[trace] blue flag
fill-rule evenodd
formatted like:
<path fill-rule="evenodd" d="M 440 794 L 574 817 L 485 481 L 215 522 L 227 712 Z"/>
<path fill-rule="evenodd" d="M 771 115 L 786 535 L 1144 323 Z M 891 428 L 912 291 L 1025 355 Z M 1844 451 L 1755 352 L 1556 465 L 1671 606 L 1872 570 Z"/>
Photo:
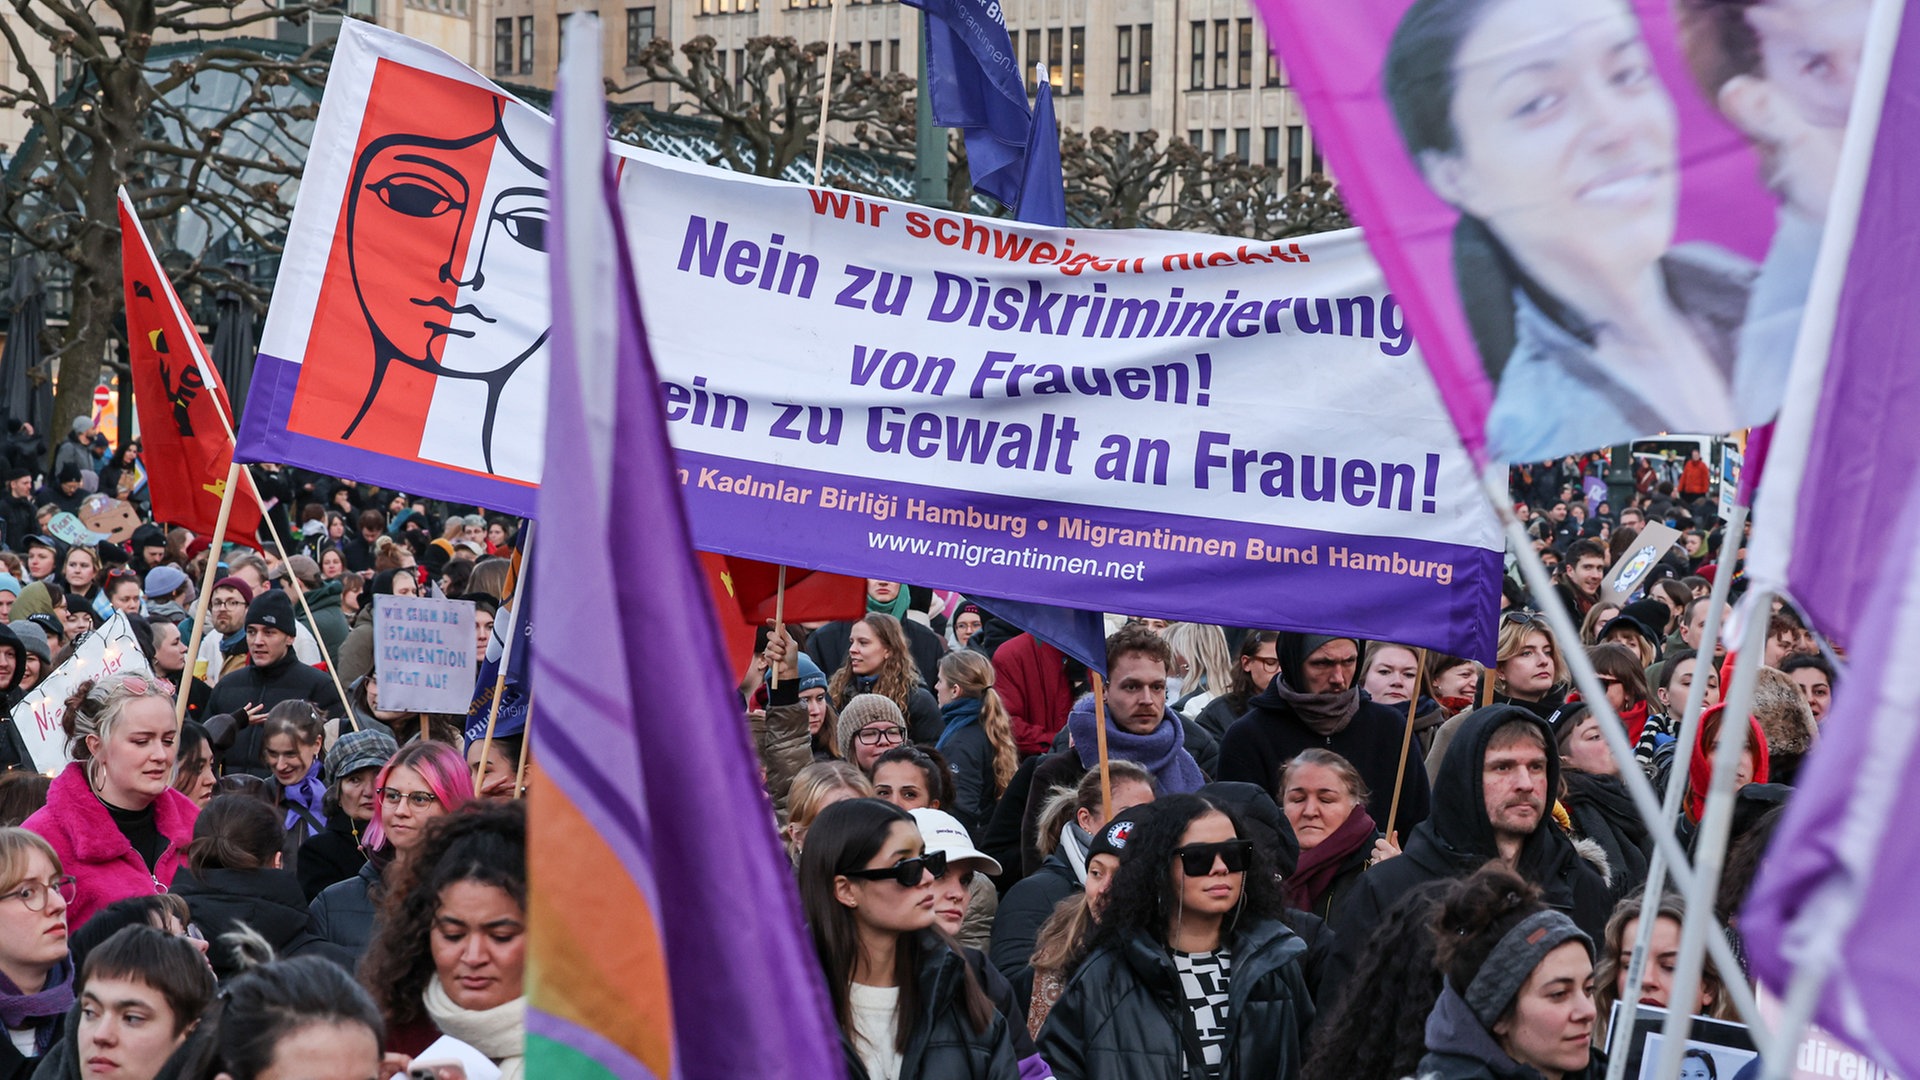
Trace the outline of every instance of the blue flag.
<path fill-rule="evenodd" d="M 1107 674 L 1104 619 L 1102 614 L 1027 602 L 969 597 L 991 613 L 1079 661 L 1103 675 Z"/>
<path fill-rule="evenodd" d="M 1008 206 L 1018 206 L 1031 113 L 998 0 L 902 0 L 928 14 L 923 44 L 927 51 L 929 92 L 933 122 L 939 126 L 961 128 L 965 139 L 973 187 Z"/>
<path fill-rule="evenodd" d="M 1059 228 L 1067 227 L 1059 133 L 1051 100 L 1050 83 L 1043 70 L 1038 82 L 1039 89 L 1033 112 L 1022 172 L 1021 189 L 1016 211 L 1017 219 L 1024 222 Z"/>

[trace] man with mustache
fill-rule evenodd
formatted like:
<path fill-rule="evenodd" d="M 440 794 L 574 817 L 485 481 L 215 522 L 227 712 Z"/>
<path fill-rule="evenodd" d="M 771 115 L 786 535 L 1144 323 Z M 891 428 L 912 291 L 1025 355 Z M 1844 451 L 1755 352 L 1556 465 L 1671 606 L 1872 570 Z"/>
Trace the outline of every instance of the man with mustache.
<path fill-rule="evenodd" d="M 1350 970 L 1374 929 L 1402 897 L 1426 882 L 1465 877 L 1491 860 L 1502 863 L 1542 890 L 1543 902 L 1568 914 L 1585 933 L 1600 934 L 1614 903 L 1604 876 L 1588 859 L 1601 856 L 1577 847 L 1548 811 L 1560 786 L 1560 764 L 1548 722 L 1517 706 L 1496 705 L 1469 714 L 1447 750 L 1435 780 L 1431 815 L 1413 830 L 1400 857 L 1377 864 L 1363 874 L 1340 915 L 1339 970 Z"/>

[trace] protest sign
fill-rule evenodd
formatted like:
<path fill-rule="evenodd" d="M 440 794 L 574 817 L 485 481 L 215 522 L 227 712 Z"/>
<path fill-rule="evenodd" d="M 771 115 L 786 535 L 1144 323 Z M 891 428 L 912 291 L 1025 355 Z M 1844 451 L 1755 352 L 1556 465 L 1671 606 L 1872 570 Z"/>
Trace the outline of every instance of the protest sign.
<path fill-rule="evenodd" d="M 1601 603 L 1623 604 L 1646 586 L 1649 573 L 1680 538 L 1680 531 L 1663 523 L 1649 523 L 1637 535 L 1632 545 L 1612 566 L 1603 582 Z"/>
<path fill-rule="evenodd" d="M 59 772 L 70 759 L 62 726 L 67 700 L 81 682 L 117 675 L 148 675 L 152 674 L 125 615 L 117 612 L 98 629 L 86 635 L 70 657 L 48 675 L 13 708 L 10 718 L 26 749 L 33 768 L 49 776 Z"/>
<path fill-rule="evenodd" d="M 1532 462 L 1667 431 L 1720 433 L 1767 421 L 1779 407 L 1833 182 L 1870 0 L 1832 0 L 1780 15 L 1764 4 L 1677 4 L 1656 0 L 1595 4 L 1582 0 L 1362 0 L 1349 4 L 1255 0 L 1314 122 L 1314 135 L 1407 312 L 1467 447 L 1481 461 Z M 1761 57 L 1806 57 L 1771 74 Z"/>
<path fill-rule="evenodd" d="M 616 146 L 640 288 L 698 547 L 773 563 L 1101 612 L 1124 582 L 1129 605 L 1167 618 L 1385 638 L 1490 660 L 1501 569 L 1497 528 L 1410 336 L 1402 309 L 1354 230 L 1274 243 L 1171 232 L 1047 229 L 756 179 Z M 240 458 L 276 460 L 417 492 L 531 514 L 545 422 L 546 255 L 528 246 L 546 209 L 544 118 L 431 47 L 356 23 L 344 28 L 244 416 Z"/>
<path fill-rule="evenodd" d="M 375 670 L 382 709 L 434 713 L 466 713 L 473 698 L 477 643 L 473 602 L 417 596 L 376 595 L 374 599 Z"/>
<path fill-rule="evenodd" d="M 1492 517 L 1408 336 L 1401 310 L 1354 231 L 1269 243 L 1160 231 L 1050 230 L 749 178 L 644 153 L 624 164 L 620 193 L 697 546 L 730 554 L 1084 610 L 1107 610 L 1123 583 L 1130 607 L 1169 618 L 1378 637 L 1489 658 L 1500 561 Z"/>
<path fill-rule="evenodd" d="M 1759 1055 L 1748 1028 L 1739 1024 L 1695 1015 L 1687 1043 L 1686 1057 L 1689 1064 L 1683 1067 L 1681 1076 L 1690 1080 L 1694 1077 L 1734 1077 Z M 1641 1080 L 1658 1080 L 1662 1032 L 1667 1009 L 1615 1001 L 1609 1016 L 1609 1054 L 1624 1054 L 1627 1058 L 1626 1075 Z"/>
<path fill-rule="evenodd" d="M 1725 446 L 1722 451 L 1717 498 L 1717 514 L 1724 520 L 1730 518 L 1740 490 L 1743 464 L 1743 454 L 1731 446 Z"/>

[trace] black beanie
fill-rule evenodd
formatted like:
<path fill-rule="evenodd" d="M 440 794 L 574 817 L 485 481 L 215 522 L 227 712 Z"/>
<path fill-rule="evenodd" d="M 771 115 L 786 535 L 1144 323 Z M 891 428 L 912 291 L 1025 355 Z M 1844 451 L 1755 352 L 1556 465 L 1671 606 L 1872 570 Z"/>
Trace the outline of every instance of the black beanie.
<path fill-rule="evenodd" d="M 292 601 L 282 589 L 268 589 L 252 600 L 247 610 L 245 625 L 249 627 L 257 625 L 269 627 L 282 631 L 291 637 L 297 635 L 297 628 Z"/>

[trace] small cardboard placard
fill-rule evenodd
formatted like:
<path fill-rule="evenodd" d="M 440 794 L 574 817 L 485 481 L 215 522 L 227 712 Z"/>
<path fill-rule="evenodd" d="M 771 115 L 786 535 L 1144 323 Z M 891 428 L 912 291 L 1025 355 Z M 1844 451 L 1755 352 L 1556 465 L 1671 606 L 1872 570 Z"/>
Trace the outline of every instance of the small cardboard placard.
<path fill-rule="evenodd" d="M 465 714 L 472 699 L 477 665 L 474 602 L 413 596 L 378 595 L 374 597 L 375 668 L 381 709 L 437 713 Z"/>

